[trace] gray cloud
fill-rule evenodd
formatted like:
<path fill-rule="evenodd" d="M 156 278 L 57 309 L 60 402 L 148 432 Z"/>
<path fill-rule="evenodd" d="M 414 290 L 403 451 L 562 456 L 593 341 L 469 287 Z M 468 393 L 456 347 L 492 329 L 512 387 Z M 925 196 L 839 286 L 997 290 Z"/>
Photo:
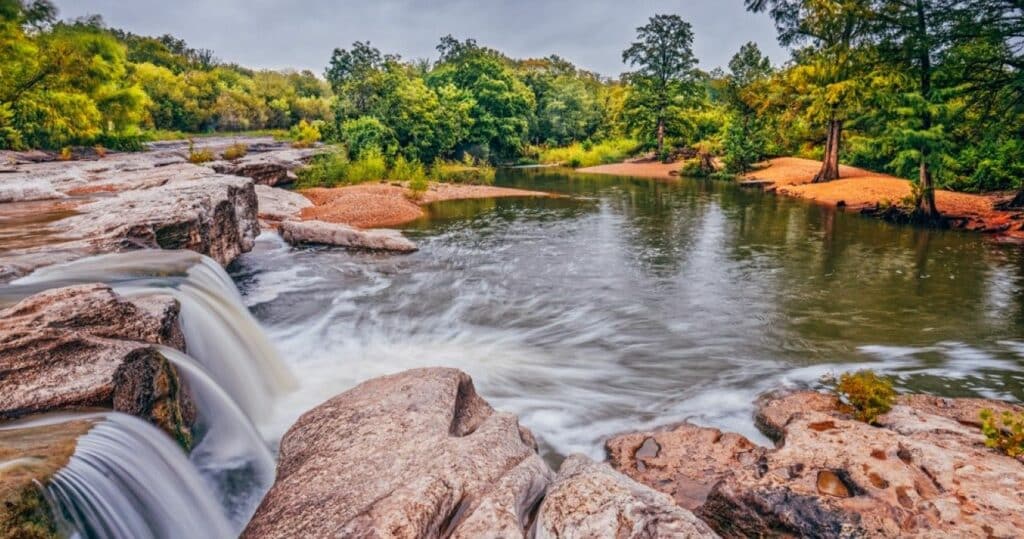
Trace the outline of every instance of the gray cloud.
<path fill-rule="evenodd" d="M 258 68 L 299 68 L 321 73 L 335 47 L 345 47 L 357 40 L 368 40 L 383 51 L 398 53 L 407 58 L 434 57 L 438 38 L 449 33 L 460 38 L 473 37 L 483 44 L 501 50 L 514 57 L 538 57 L 556 53 L 583 67 L 609 76 L 625 71 L 620 54 L 634 36 L 635 29 L 656 13 L 676 13 L 695 26 L 694 48 L 704 70 L 725 65 L 743 43 L 754 40 L 778 64 L 789 57 L 776 43 L 773 25 L 767 16 L 746 13 L 741 0 L 521 0 L 517 1 L 459 0 L 292 1 L 278 0 L 178 0 L 173 2 L 152 0 L 56 0 L 62 17 L 101 14 L 109 25 L 145 35 L 173 34 L 188 41 L 193 47 L 213 49 L 220 59 Z"/>

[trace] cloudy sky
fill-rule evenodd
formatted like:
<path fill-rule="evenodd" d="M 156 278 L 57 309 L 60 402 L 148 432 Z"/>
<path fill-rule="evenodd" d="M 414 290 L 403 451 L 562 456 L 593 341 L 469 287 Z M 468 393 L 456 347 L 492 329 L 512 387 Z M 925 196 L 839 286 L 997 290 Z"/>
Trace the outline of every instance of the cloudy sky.
<path fill-rule="evenodd" d="M 609 76 L 624 72 L 620 54 L 646 19 L 656 13 L 677 13 L 694 26 L 695 38 L 694 48 L 704 70 L 724 65 L 745 41 L 754 41 L 779 64 L 789 55 L 776 44 L 774 27 L 766 15 L 746 14 L 741 0 L 325 0 L 55 0 L 63 18 L 100 13 L 109 25 L 148 36 L 169 33 L 185 39 L 192 47 L 212 49 L 223 60 L 258 68 L 307 68 L 321 74 L 333 48 L 366 39 L 385 52 L 396 52 L 407 58 L 434 57 L 438 38 L 449 33 L 459 38 L 472 37 L 513 57 L 532 57 L 558 54 L 581 66 Z"/>

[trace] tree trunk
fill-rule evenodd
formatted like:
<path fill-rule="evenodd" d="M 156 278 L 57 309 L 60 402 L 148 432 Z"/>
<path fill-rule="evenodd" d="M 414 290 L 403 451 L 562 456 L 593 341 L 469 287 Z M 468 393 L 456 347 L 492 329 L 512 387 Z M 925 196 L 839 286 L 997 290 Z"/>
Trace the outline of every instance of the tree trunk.
<path fill-rule="evenodd" d="M 915 211 L 917 215 L 927 221 L 933 221 L 939 219 L 940 215 L 936 206 L 934 192 L 934 188 L 930 171 L 926 159 L 926 155 L 923 151 L 920 162 L 919 183 L 919 190 L 917 198 Z"/>
<path fill-rule="evenodd" d="M 657 158 L 662 159 L 664 152 L 665 123 L 664 119 L 660 118 L 658 119 L 657 134 Z"/>
<path fill-rule="evenodd" d="M 825 152 L 821 169 L 813 178 L 812 183 L 818 183 L 831 181 L 839 178 L 839 154 L 842 132 L 842 120 L 833 119 L 829 121 Z"/>

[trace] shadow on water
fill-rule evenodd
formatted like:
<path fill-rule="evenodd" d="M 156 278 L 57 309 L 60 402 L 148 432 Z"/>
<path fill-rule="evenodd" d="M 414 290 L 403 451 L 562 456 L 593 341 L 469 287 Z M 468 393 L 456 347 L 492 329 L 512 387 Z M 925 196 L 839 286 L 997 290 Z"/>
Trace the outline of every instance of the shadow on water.
<path fill-rule="evenodd" d="M 427 216 L 405 228 L 422 249 L 405 257 L 327 249 L 291 249 L 274 236 L 262 236 L 255 251 L 241 258 L 233 273 L 247 300 L 304 384 L 280 420 L 282 430 L 297 413 L 367 378 L 413 367 L 443 365 L 461 368 L 472 374 L 482 393 L 497 407 L 517 413 L 555 456 L 578 450 L 600 457 L 602 441 L 610 434 L 689 419 L 757 436 L 749 417 L 757 393 L 783 385 L 819 386 L 822 375 L 868 367 L 895 374 L 903 388 L 949 394 L 1024 399 L 1024 257 L 1018 247 L 998 245 L 972 234 L 901 227 L 720 182 L 690 180 L 664 181 L 584 175 L 548 169 L 499 172 L 497 185 L 555 192 L 565 197 L 444 202 L 427 207 Z"/>

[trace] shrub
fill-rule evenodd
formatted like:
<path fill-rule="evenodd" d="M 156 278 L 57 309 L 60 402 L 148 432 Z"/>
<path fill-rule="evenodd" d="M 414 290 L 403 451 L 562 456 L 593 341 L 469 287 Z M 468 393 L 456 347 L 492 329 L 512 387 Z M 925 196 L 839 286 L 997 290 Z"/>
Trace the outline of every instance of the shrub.
<path fill-rule="evenodd" d="M 895 402 L 896 393 L 891 380 L 885 377 L 880 376 L 869 370 L 864 370 L 853 373 L 846 373 L 842 374 L 836 387 L 836 392 L 852 410 L 851 411 L 857 419 L 873 425 L 878 416 L 889 411 Z"/>
<path fill-rule="evenodd" d="M 295 186 L 301 188 L 324 187 L 331 187 L 343 183 L 348 173 L 348 168 L 350 163 L 346 152 L 339 148 L 335 148 L 334 150 L 317 155 L 311 160 L 309 164 L 301 168 L 296 172 L 298 179 Z"/>
<path fill-rule="evenodd" d="M 248 145 L 241 143 L 234 143 L 225 150 L 222 154 L 223 159 L 230 160 L 235 160 L 246 156 L 248 151 Z"/>
<path fill-rule="evenodd" d="M 409 181 L 408 185 L 409 189 L 413 192 L 414 196 L 418 198 L 428 189 L 429 185 L 428 178 L 424 175 L 423 177 L 417 178 Z"/>
<path fill-rule="evenodd" d="M 193 164 L 202 164 L 213 160 L 214 156 L 212 151 L 208 149 L 195 149 L 194 139 L 189 139 L 188 152 L 187 160 Z"/>
<path fill-rule="evenodd" d="M 97 157 L 101 159 L 105 157 L 108 153 L 106 148 L 102 144 L 98 144 L 94 146 L 94 152 L 96 153 Z"/>
<path fill-rule="evenodd" d="M 467 154 L 462 161 L 447 161 L 439 160 L 435 162 L 431 170 L 431 178 L 436 181 L 441 182 L 487 185 L 493 184 L 496 174 L 495 169 L 485 163 L 476 161 Z"/>
<path fill-rule="evenodd" d="M 1014 458 L 1024 456 L 1024 413 L 1014 413 L 1006 411 L 998 416 L 990 409 L 983 409 L 980 415 L 982 422 L 982 431 L 986 439 L 985 445 L 991 448 L 997 449 Z"/>
<path fill-rule="evenodd" d="M 349 184 L 353 184 L 383 179 L 387 176 L 387 169 L 386 162 L 381 151 L 374 148 L 368 148 L 361 153 L 358 159 L 349 164 L 345 177 L 345 182 Z"/>
<path fill-rule="evenodd" d="M 684 160 L 679 172 L 681 176 L 693 178 L 703 178 L 708 176 L 708 174 L 705 170 L 699 157 Z"/>
<path fill-rule="evenodd" d="M 72 147 L 63 147 L 60 151 L 59 156 L 58 154 L 58 159 L 62 161 L 70 161 L 73 156 Z"/>
<path fill-rule="evenodd" d="M 631 139 L 612 139 L 597 143 L 587 141 L 580 143 L 575 143 L 565 147 L 545 149 L 540 151 L 539 157 L 540 163 L 553 164 L 559 163 L 572 168 L 587 167 L 620 162 L 636 152 L 638 146 L 637 142 Z"/>
<path fill-rule="evenodd" d="M 371 149 L 378 151 L 382 155 L 393 155 L 393 150 L 396 145 L 391 130 L 375 117 L 363 116 L 358 118 L 344 122 L 341 128 L 341 137 L 348 147 L 350 157 L 354 159 Z"/>
<path fill-rule="evenodd" d="M 301 120 L 298 124 L 294 125 L 290 130 L 288 136 L 293 142 L 292 146 L 296 148 L 307 148 L 311 147 L 321 140 L 321 131 L 319 127 L 316 123 L 310 123 L 305 120 Z"/>
<path fill-rule="evenodd" d="M 426 180 L 427 176 L 423 165 L 417 160 L 408 160 L 400 154 L 395 160 L 388 177 L 391 179 L 402 181 L 410 182 L 418 180 Z"/>

